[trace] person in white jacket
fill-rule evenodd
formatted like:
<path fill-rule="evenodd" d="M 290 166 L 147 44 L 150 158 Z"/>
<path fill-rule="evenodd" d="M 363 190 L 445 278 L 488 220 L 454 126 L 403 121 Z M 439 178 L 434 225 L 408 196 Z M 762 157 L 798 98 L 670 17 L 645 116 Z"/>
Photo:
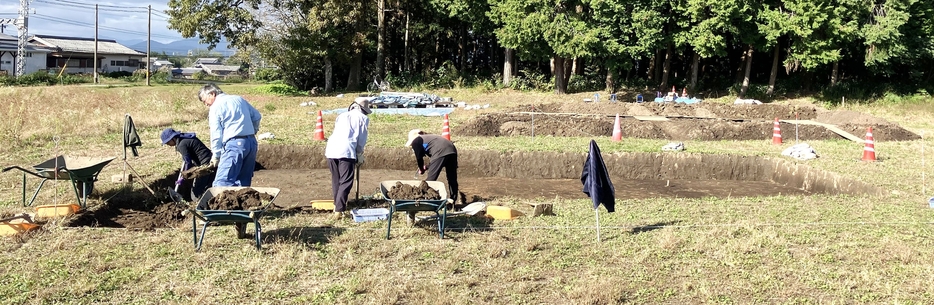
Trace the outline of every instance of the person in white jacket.
<path fill-rule="evenodd" d="M 334 215 L 335 219 L 349 218 L 350 216 L 346 209 L 349 194 L 353 185 L 355 167 L 364 164 L 364 149 L 367 140 L 370 109 L 369 102 L 366 98 L 357 98 L 349 107 L 347 112 L 342 113 L 336 118 L 333 131 L 327 141 L 325 153 L 332 179 L 332 191 L 334 202 Z"/>

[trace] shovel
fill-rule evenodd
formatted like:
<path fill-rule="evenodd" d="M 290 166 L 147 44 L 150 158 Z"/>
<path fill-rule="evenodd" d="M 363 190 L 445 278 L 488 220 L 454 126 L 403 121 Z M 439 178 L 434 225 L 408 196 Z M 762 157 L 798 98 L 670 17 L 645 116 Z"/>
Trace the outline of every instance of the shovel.
<path fill-rule="evenodd" d="M 445 215 L 450 216 L 466 215 L 472 216 L 486 209 L 486 204 L 483 202 L 474 202 L 464 207 L 461 211 L 453 212 L 449 212 Z M 418 217 L 418 221 L 432 220 L 438 218 L 438 215 L 431 215 L 429 216 L 424 216 Z"/>

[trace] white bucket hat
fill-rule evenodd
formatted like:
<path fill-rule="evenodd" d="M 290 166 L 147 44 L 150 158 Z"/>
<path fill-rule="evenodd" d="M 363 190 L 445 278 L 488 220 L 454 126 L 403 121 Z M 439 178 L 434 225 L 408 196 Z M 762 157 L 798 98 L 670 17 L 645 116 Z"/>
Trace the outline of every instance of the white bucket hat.
<path fill-rule="evenodd" d="M 422 132 L 420 129 L 412 129 L 408 134 L 408 139 L 405 145 L 407 147 L 411 147 L 412 143 L 414 140 L 416 138 L 423 133 Z"/>

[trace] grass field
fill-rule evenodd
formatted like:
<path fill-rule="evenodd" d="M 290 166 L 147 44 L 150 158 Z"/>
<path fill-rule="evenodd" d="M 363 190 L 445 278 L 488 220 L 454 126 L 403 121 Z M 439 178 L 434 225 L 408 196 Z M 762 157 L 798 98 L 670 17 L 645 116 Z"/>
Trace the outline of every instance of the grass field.
<path fill-rule="evenodd" d="M 190 227 L 149 231 L 59 227 L 55 221 L 26 236 L 0 239 L 0 300 L 5 304 L 186 304 L 190 303 L 339 304 L 615 304 L 619 303 L 814 304 L 929 304 L 934 297 L 934 259 L 931 216 L 922 175 L 934 160 L 922 160 L 922 148 L 930 150 L 931 141 L 877 142 L 875 146 L 882 163 L 859 163 L 863 145 L 842 140 L 809 142 L 822 156 L 807 165 L 883 187 L 888 195 L 868 198 L 826 195 L 738 198 L 618 200 L 617 213 L 601 215 L 601 241 L 597 243 L 589 200 L 537 199 L 554 203 L 558 216 L 497 221 L 487 228 L 460 221 L 449 226 L 459 228 L 440 241 L 429 229 L 394 227 L 392 240 L 384 240 L 385 223 L 332 223 L 322 214 L 276 213 L 264 220 L 265 249 L 258 253 L 249 242 L 236 239 L 230 227 L 211 227 L 202 252 L 193 252 Z M 206 108 L 196 100 L 197 86 L 109 87 L 60 86 L 29 88 L 0 88 L 0 165 L 31 165 L 57 154 L 119 157 L 101 173 L 100 191 L 119 187 L 106 181 L 121 172 L 123 115 L 131 114 L 144 141 L 140 157 L 128 160 L 143 177 L 163 177 L 179 166 L 172 148 L 159 146 L 158 133 L 167 126 L 207 135 Z M 457 137 L 457 126 L 476 114 L 534 102 L 577 101 L 592 94 L 556 96 L 549 93 L 455 91 L 433 92 L 470 103 L 491 104 L 492 108 L 473 112 L 456 112 L 451 117 L 452 134 L 461 150 L 515 150 L 585 152 L 590 138 L 522 137 L 481 138 Z M 348 106 L 350 97 L 281 97 L 254 93 L 253 85 L 221 86 L 228 93 L 244 95 L 263 115 L 262 132 L 274 132 L 277 144 L 324 145 L 311 140 L 315 117 L 307 112 Z M 934 132 L 934 98 L 920 101 L 874 104 L 848 104 L 845 108 L 883 117 L 927 138 Z M 400 146 L 408 129 L 439 127 L 438 118 L 372 115 L 368 149 Z M 780 148 L 762 141 L 685 142 L 692 153 L 739 154 L 779 157 Z M 21 177 L 17 171 L 0 174 L 0 212 L 10 214 L 27 210 L 19 205 Z M 666 140 L 624 139 L 620 144 L 599 136 L 602 152 L 657 151 Z M 67 183 L 51 183 L 39 196 L 41 202 L 62 202 L 74 199 Z M 528 200 L 505 198 L 493 203 L 518 204 Z M 298 106 L 312 99 L 318 107 Z M 809 103 L 807 99 L 783 102 Z"/>

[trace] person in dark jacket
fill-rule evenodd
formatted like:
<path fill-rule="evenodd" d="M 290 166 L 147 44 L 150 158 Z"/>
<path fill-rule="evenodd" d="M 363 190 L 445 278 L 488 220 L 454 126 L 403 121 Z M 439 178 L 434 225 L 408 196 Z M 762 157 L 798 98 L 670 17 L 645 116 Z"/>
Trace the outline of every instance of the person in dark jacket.
<path fill-rule="evenodd" d="M 440 174 L 442 168 L 445 169 L 449 191 L 449 197 L 448 202 L 452 203 L 456 202 L 458 195 L 457 168 L 457 151 L 455 145 L 449 140 L 437 135 L 426 134 L 418 129 L 412 129 L 408 135 L 408 140 L 405 146 L 413 149 L 416 158 L 419 175 L 427 172 L 427 176 L 426 181 L 436 181 Z M 429 164 L 424 166 L 423 157 L 427 155 L 430 159 Z"/>
<path fill-rule="evenodd" d="M 181 156 L 184 163 L 180 171 L 184 171 L 194 167 L 208 165 L 211 163 L 212 153 L 202 141 L 197 138 L 195 133 L 182 133 L 177 131 L 172 128 L 167 128 L 161 132 L 161 139 L 163 144 L 175 147 L 177 151 Z M 209 175 L 195 178 L 191 185 L 192 193 L 192 199 L 196 200 L 201 197 L 204 193 L 211 185 L 215 177 Z M 180 176 L 175 185 L 182 185 L 184 181 Z"/>

